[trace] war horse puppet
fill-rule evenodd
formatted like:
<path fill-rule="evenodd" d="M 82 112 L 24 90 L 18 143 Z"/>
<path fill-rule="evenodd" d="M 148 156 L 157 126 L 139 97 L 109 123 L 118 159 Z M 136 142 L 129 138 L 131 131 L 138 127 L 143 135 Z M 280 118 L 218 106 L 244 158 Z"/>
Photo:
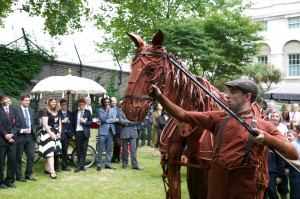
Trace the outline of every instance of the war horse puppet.
<path fill-rule="evenodd" d="M 125 97 L 123 103 L 125 113 L 128 119 L 136 122 L 141 121 L 146 117 L 152 99 L 149 95 L 149 89 L 152 84 L 156 85 L 161 89 L 162 93 L 174 103 L 186 110 L 193 111 L 205 111 L 220 110 L 221 106 L 217 103 L 189 78 L 176 67 L 170 60 L 170 56 L 163 45 L 163 33 L 159 30 L 153 37 L 151 46 L 147 46 L 140 37 L 134 34 L 128 34 L 137 47 L 136 54 L 131 64 L 131 74 L 128 80 Z M 166 198 L 176 199 L 181 198 L 180 175 L 180 166 L 188 166 L 188 185 L 189 193 L 191 198 L 201 198 L 205 199 L 207 195 L 207 175 L 212 154 L 214 139 L 211 133 L 195 126 L 177 122 L 172 117 L 162 132 L 160 148 L 159 149 L 163 155 L 161 161 L 163 172 L 163 179 L 166 191 Z M 195 76 L 203 86 L 226 104 L 226 97 L 207 81 L 205 79 Z M 185 163 L 181 162 L 181 155 L 185 145 L 187 145 L 187 150 L 189 162 Z M 257 170 L 265 172 L 258 172 L 261 178 L 260 182 L 265 182 L 266 167 L 263 165 Z M 257 104 L 253 104 L 252 107 L 258 117 L 262 114 L 262 110 Z M 171 57 L 179 63 L 182 64 L 177 58 Z"/>

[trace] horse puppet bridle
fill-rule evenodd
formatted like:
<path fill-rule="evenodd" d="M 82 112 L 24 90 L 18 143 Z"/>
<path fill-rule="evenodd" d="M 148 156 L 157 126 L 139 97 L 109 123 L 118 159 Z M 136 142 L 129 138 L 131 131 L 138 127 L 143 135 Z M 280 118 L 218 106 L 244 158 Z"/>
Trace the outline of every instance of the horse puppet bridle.
<path fill-rule="evenodd" d="M 142 51 L 144 52 L 137 53 L 134 58 L 133 60 L 140 56 L 142 57 L 144 55 L 150 55 L 154 56 L 163 57 L 163 73 L 159 80 L 158 80 L 156 84 L 160 89 L 163 95 L 163 93 L 165 84 L 166 76 L 166 62 L 168 54 L 165 52 L 160 53 L 156 52 L 150 52 Z M 125 95 L 124 97 L 126 98 L 137 99 L 153 99 L 148 95 Z M 145 68 L 150 62 L 146 64 L 145 64 L 143 68 Z"/>

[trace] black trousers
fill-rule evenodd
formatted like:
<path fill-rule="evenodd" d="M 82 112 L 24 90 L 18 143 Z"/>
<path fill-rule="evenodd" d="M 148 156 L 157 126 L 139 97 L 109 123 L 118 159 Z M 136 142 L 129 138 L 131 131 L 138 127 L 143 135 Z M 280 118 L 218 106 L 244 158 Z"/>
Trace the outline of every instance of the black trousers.
<path fill-rule="evenodd" d="M 79 166 L 83 168 L 85 163 L 86 156 L 87 150 L 89 139 L 90 138 L 86 138 L 83 131 L 76 131 L 75 137 L 76 139 L 77 159 L 78 157 L 78 168 Z"/>
<path fill-rule="evenodd" d="M 0 146 L 0 183 L 4 183 L 4 182 L 8 183 L 12 183 L 14 182 L 15 172 L 16 153 L 17 149 L 17 145 L 11 145 L 7 146 Z M 7 170 L 7 176 L 4 181 L 4 165 Z M 5 164 L 6 155 L 7 157 L 7 163 L 6 167 L 4 164 Z"/>
<path fill-rule="evenodd" d="M 26 155 L 26 167 L 25 176 L 33 175 L 32 174 L 32 170 L 34 162 L 35 143 L 34 139 L 33 139 L 32 135 L 28 134 L 30 135 L 25 135 L 23 140 L 19 143 L 17 144 L 16 163 L 16 178 L 18 179 L 23 178 L 22 171 L 22 157 L 24 151 Z"/>
<path fill-rule="evenodd" d="M 63 139 L 65 140 L 61 140 L 62 148 L 62 169 L 64 169 L 68 168 L 68 153 L 69 139 L 67 138 Z"/>
<path fill-rule="evenodd" d="M 121 146 L 120 141 L 120 134 L 115 134 L 113 137 L 113 151 L 112 162 L 120 162 L 120 150 Z"/>

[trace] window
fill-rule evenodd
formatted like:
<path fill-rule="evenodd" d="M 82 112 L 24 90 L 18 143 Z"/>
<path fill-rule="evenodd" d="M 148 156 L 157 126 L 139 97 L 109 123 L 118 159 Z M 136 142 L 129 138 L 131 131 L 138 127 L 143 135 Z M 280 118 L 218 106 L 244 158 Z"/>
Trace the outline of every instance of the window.
<path fill-rule="evenodd" d="M 290 54 L 289 57 L 288 74 L 288 76 L 300 76 L 300 54 Z"/>
<path fill-rule="evenodd" d="M 289 17 L 288 22 L 289 29 L 298 28 L 300 28 L 300 17 L 292 17 L 294 18 L 290 18 Z"/>
<path fill-rule="evenodd" d="M 257 63 L 262 64 L 268 64 L 268 56 L 264 55 L 265 56 L 258 56 L 257 59 Z"/>

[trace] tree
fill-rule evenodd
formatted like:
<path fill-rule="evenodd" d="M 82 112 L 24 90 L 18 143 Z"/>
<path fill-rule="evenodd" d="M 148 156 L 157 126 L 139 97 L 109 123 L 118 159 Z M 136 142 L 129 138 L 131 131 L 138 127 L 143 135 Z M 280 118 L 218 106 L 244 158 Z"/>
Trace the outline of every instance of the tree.
<path fill-rule="evenodd" d="M 245 74 L 252 78 L 254 82 L 258 85 L 259 89 L 259 95 L 257 99 L 257 100 L 260 104 L 264 100 L 263 97 L 265 92 L 269 91 L 273 83 L 277 84 L 277 83 L 281 81 L 281 71 L 278 69 L 276 69 L 272 66 L 265 64 L 252 64 L 254 65 L 250 65 L 245 68 Z"/>
<path fill-rule="evenodd" d="M 129 52 L 133 52 L 134 50 L 133 46 L 129 39 L 125 36 L 124 32 L 132 32 L 142 37 L 146 41 L 150 41 L 154 33 L 159 29 L 163 29 L 167 25 L 171 25 L 175 21 L 180 21 L 188 17 L 204 18 L 209 12 L 218 12 L 222 10 L 229 10 L 236 13 L 241 12 L 245 6 L 242 4 L 242 0 L 217 0 L 213 1 L 209 0 L 204 0 L 200 1 L 196 0 L 169 0 L 163 1 L 159 0 L 143 1 L 135 0 L 131 1 L 123 0 L 106 0 L 101 5 L 102 12 L 96 16 L 97 20 L 97 26 L 105 31 L 107 36 L 104 38 L 104 42 L 99 43 L 99 48 L 105 50 L 114 49 L 121 59 L 127 57 Z"/>
<path fill-rule="evenodd" d="M 1 1 L 0 12 L 0 26 L 4 27 L 3 26 L 3 19 L 16 10 L 25 11 L 31 16 L 40 16 L 45 19 L 44 30 L 48 32 L 52 36 L 63 35 L 72 33 L 75 30 L 83 30 L 82 22 L 84 19 L 89 20 L 91 19 L 92 8 L 88 5 L 88 0 L 67 0 L 63 1 L 43 0 L 26 0 L 22 1 L 14 0 L 7 0 L 5 1 Z"/>
<path fill-rule="evenodd" d="M 166 30 L 168 36 L 166 38 L 166 44 L 175 53 L 188 63 L 192 72 L 206 77 L 210 82 L 222 86 L 221 82 L 233 76 L 239 76 L 242 72 L 244 66 L 248 64 L 257 49 L 260 38 L 256 36 L 259 26 L 251 22 L 251 20 L 240 13 L 250 5 L 244 5 L 242 0 L 168 0 L 164 1 L 158 0 L 146 0 L 142 1 L 136 0 L 104 0 L 99 2 L 99 10 L 93 9 L 86 0 L 51 1 L 49 0 L 26 0 L 19 9 L 28 12 L 30 15 L 41 16 L 45 19 L 45 29 L 53 36 L 71 33 L 73 29 L 82 29 L 81 21 L 84 19 L 92 20 L 98 28 L 105 30 L 104 42 L 98 44 L 100 51 L 115 51 L 119 58 L 123 59 L 132 54 L 135 49 L 130 40 L 125 34 L 126 31 L 140 35 L 145 41 L 149 41 L 158 29 Z M 13 12 L 9 6 L 16 2 L 11 0 L 6 3 L 6 8 L 2 10 L 2 14 Z"/>
<path fill-rule="evenodd" d="M 253 24 L 249 18 L 245 17 L 238 13 L 233 13 L 225 11 L 224 13 L 216 12 L 211 13 L 203 19 L 195 18 L 190 17 L 179 21 L 175 21 L 171 26 L 165 26 L 166 33 L 165 44 L 170 52 L 175 53 L 182 59 L 185 60 L 192 72 L 208 79 L 213 84 L 221 87 L 224 81 L 242 75 L 244 71 L 244 67 L 252 62 L 252 58 L 256 53 L 259 47 L 259 42 L 262 38 L 256 35 L 257 30 L 260 28 L 257 24 Z"/>

